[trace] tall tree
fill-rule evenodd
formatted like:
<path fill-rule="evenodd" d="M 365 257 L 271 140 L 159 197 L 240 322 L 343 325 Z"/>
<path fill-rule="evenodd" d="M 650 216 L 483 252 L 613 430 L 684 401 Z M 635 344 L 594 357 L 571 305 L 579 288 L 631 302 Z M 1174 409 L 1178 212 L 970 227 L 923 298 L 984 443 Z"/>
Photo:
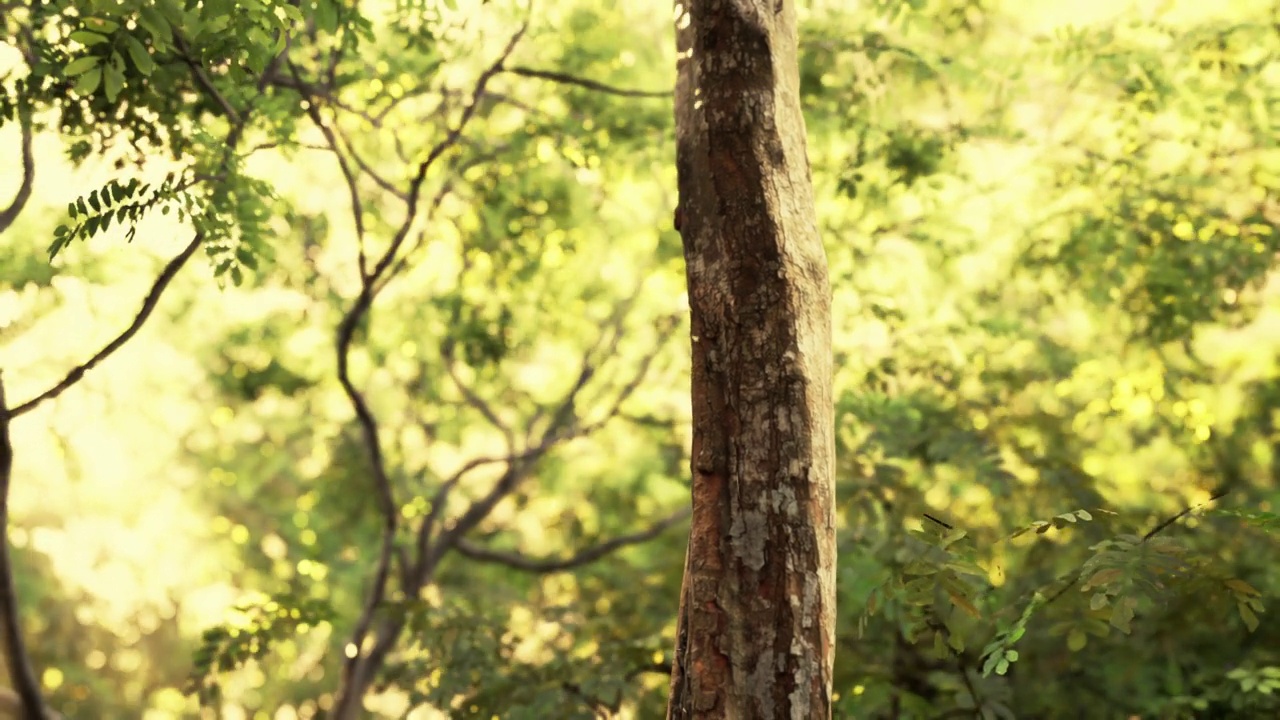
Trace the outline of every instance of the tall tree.
<path fill-rule="evenodd" d="M 833 655 L 835 543 L 830 289 L 825 252 L 818 233 L 800 102 L 795 3 L 788 0 L 695 0 L 677 4 L 678 77 L 676 102 L 677 158 L 680 206 L 675 219 L 683 237 L 691 311 L 693 442 L 693 519 L 682 592 L 668 718 L 830 718 Z"/>

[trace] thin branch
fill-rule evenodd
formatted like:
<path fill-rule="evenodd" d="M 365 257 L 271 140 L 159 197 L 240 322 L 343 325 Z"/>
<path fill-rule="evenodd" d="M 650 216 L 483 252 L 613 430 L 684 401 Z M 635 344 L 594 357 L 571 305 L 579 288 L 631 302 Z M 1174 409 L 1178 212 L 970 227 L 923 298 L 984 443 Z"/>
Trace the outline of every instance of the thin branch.
<path fill-rule="evenodd" d="M 503 478 L 512 473 L 516 464 L 536 459 L 546 452 L 547 448 L 539 446 L 501 457 L 488 457 L 474 458 L 463 465 L 438 487 L 430 502 L 430 510 L 419 527 L 415 544 L 418 550 L 418 559 L 408 576 L 408 586 L 413 589 L 424 583 L 429 577 L 435 557 L 428 561 L 431 539 L 453 489 L 469 474 L 482 467 L 497 464 L 507 465 Z M 499 480 L 500 485 L 505 480 Z"/>
<path fill-rule="evenodd" d="M 356 236 L 358 251 L 358 269 L 362 282 L 367 284 L 369 276 L 362 202 L 360 198 L 355 176 L 339 147 L 339 143 L 334 130 L 326 124 L 320 114 L 319 106 L 314 100 L 314 96 L 309 96 L 306 105 L 306 110 L 313 123 L 323 135 L 337 162 L 347 187 Z M 300 86 L 303 84 L 296 66 L 293 62 L 286 60 L 290 72 Z"/>
<path fill-rule="evenodd" d="M 535 445 L 519 454 L 506 458 L 507 469 L 487 494 L 471 502 L 465 512 L 431 542 L 431 533 L 441 514 L 448 495 L 465 474 L 476 467 L 470 463 L 438 488 L 430 511 L 419 530 L 417 541 L 420 555 L 414 570 L 416 584 L 424 583 L 441 558 L 450 550 L 456 548 L 462 538 L 489 515 L 499 502 L 513 491 L 528 474 L 536 462 L 557 446 L 576 438 L 592 434 L 600 429 L 613 418 L 622 401 L 618 401 L 606 416 L 590 424 L 581 423 L 575 410 L 577 398 L 594 375 L 597 367 L 590 361 L 603 345 L 615 349 L 621 334 L 602 333 L 600 341 L 584 355 L 583 367 L 577 379 L 551 415 L 551 420 Z M 644 362 L 636 377 L 643 377 L 649 364 Z M 615 323 L 620 327 L 621 319 Z"/>
<path fill-rule="evenodd" d="M 0 541 L 0 623 L 4 638 L 4 650 L 10 675 L 23 709 L 23 715 L 30 720 L 44 720 L 46 713 L 43 697 L 22 636 L 20 616 L 7 535 Z M 0 377 L 0 530 L 7 530 L 9 489 L 12 476 L 13 450 L 10 438 L 9 427 L 12 416 L 6 403 L 2 379 Z"/>
<path fill-rule="evenodd" d="M 442 345 L 441 354 L 447 372 L 454 385 L 462 395 L 466 403 L 478 412 L 496 429 L 504 435 L 508 451 L 513 451 L 515 446 L 514 434 L 509 425 L 498 416 L 497 411 L 466 382 L 459 376 L 456 366 L 456 359 L 454 351 L 455 345 L 453 338 L 447 338 Z M 457 324 L 457 313 L 455 309 L 454 326 Z"/>
<path fill-rule="evenodd" d="M 1229 490 L 1225 489 L 1220 489 L 1213 492 L 1208 499 L 1203 502 L 1193 506 L 1188 506 L 1178 513 L 1165 519 L 1154 527 L 1143 536 L 1143 542 L 1147 541 L 1173 524 L 1180 519 L 1188 515 L 1192 512 L 1210 503 L 1220 499 L 1228 494 Z"/>
<path fill-rule="evenodd" d="M 1187 507 L 1158 523 L 1142 537 L 1142 542 L 1146 542 L 1175 523 L 1175 522 L 1201 507 L 1224 497 L 1230 491 L 1227 489 L 1218 489 L 1212 493 L 1207 500 L 1196 505 Z M 1076 570 L 1064 585 L 1046 599 L 1044 605 L 1049 605 L 1061 598 L 1065 593 L 1076 585 L 1081 579 L 1081 570 Z"/>
<path fill-rule="evenodd" d="M 408 235 L 414 218 L 422 187 L 428 171 L 443 154 L 457 143 L 462 133 L 476 113 L 487 86 L 493 77 L 503 69 L 505 63 L 529 27 L 525 22 L 512 37 L 499 57 L 479 76 L 472 94 L 471 102 L 465 107 L 457 124 L 428 153 L 427 157 L 419 164 L 417 172 L 409 186 L 409 211 L 406 220 L 397 233 L 392 243 L 374 271 L 374 277 L 379 276 L 393 262 L 400 247 Z"/>
<path fill-rule="evenodd" d="M 507 69 L 507 72 L 521 76 L 540 79 L 562 84 L 572 85 L 599 92 L 627 97 L 654 98 L 673 98 L 673 91 L 646 91 L 620 88 L 597 81 L 560 72 L 536 69 L 518 66 Z"/>
<path fill-rule="evenodd" d="M 15 407 L 11 412 L 11 417 L 17 417 L 33 409 L 43 402 L 57 397 L 82 379 L 86 373 L 122 347 L 141 329 L 154 310 L 168 285 L 201 245 L 204 239 L 204 233 L 196 233 L 184 249 L 167 263 L 152 285 L 130 325 L 113 340 L 87 360 L 70 371 L 61 381 L 37 396 Z"/>
<path fill-rule="evenodd" d="M 335 131 L 341 140 L 347 152 L 355 162 L 362 172 L 369 176 L 377 186 L 401 200 L 407 202 L 409 197 L 400 189 L 372 168 L 355 150 L 354 145 L 350 138 L 338 128 L 335 122 Z"/>
<path fill-rule="evenodd" d="M 181 34 L 175 32 L 173 36 L 174 44 L 181 54 L 182 59 L 189 67 L 195 80 L 209 97 L 214 100 L 230 123 L 237 127 L 243 127 L 244 120 L 241 115 L 220 91 L 216 87 L 204 68 L 191 55 L 190 48 Z"/>
<path fill-rule="evenodd" d="M 35 170 L 33 150 L 33 132 L 30 108 L 24 107 L 19 110 L 19 120 L 21 133 L 22 179 L 18 190 L 13 200 L 0 214 L 0 233 L 4 232 L 11 226 L 28 202 L 32 193 Z"/>
<path fill-rule="evenodd" d="M 559 559 L 547 559 L 535 558 L 516 552 L 487 548 L 462 538 L 457 542 L 455 549 L 461 555 L 469 559 L 496 564 L 522 571 L 536 573 L 553 573 L 571 570 L 596 561 L 615 551 L 628 546 L 643 543 L 655 538 L 671 527 L 688 518 L 691 510 L 685 508 L 655 523 L 645 530 L 617 537 L 580 551 L 567 558 Z"/>

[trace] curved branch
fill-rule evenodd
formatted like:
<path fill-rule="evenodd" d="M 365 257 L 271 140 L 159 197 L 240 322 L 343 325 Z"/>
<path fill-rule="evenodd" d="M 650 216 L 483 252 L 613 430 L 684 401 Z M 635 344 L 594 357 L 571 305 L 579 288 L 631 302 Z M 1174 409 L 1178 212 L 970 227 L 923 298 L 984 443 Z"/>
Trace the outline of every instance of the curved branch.
<path fill-rule="evenodd" d="M 555 71 L 549 71 L 517 66 L 506 70 L 517 75 L 545 80 L 561 84 L 571 85 L 594 91 L 626 97 L 655 98 L 665 98 L 669 99 L 673 97 L 673 91 L 649 91 L 620 88 L 593 80 Z"/>
<path fill-rule="evenodd" d="M 35 171 L 33 149 L 33 132 L 30 108 L 19 109 L 19 119 L 21 132 L 22 179 L 18 190 L 11 204 L 0 212 L 0 234 L 10 227 L 30 199 L 32 193 Z"/>
<path fill-rule="evenodd" d="M 549 559 L 535 558 L 516 552 L 497 550 L 481 546 L 464 539 L 459 539 L 455 547 L 459 554 L 473 560 L 492 563 L 527 572 L 540 573 L 551 573 L 571 570 L 596 561 L 619 549 L 651 540 L 690 516 L 690 508 L 684 508 L 655 523 L 645 530 L 617 537 L 580 551 L 567 558 L 559 559 Z"/>
<path fill-rule="evenodd" d="M 140 330 L 152 313 L 169 284 L 203 242 L 204 233 L 197 233 L 184 249 L 167 263 L 144 298 L 140 308 L 131 324 L 113 340 L 87 360 L 73 369 L 60 381 L 52 387 L 33 398 L 15 407 L 10 413 L 10 417 L 17 417 L 33 409 L 43 402 L 55 398 L 81 380 L 87 372 L 95 367 L 125 344 Z"/>

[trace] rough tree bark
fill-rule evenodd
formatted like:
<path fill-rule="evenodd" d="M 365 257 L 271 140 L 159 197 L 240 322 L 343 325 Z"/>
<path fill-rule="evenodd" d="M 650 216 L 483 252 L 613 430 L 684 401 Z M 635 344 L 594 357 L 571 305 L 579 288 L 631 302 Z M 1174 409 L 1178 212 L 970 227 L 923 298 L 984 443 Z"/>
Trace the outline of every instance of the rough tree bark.
<path fill-rule="evenodd" d="M 668 718 L 789 719 L 830 718 L 834 623 L 833 397 L 831 388 L 830 293 L 826 259 L 818 232 L 799 96 L 795 0 L 684 0 L 675 6 L 679 59 L 676 98 L 677 162 L 680 201 L 677 218 L 685 249 L 692 324 L 693 518 L 682 593 Z"/>

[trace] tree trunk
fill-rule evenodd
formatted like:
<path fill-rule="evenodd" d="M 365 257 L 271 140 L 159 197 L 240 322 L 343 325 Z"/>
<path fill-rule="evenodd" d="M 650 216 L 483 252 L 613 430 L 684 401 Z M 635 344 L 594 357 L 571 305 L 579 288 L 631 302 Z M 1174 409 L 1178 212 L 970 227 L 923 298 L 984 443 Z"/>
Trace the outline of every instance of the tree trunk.
<path fill-rule="evenodd" d="M 687 0 L 677 4 L 677 44 L 680 52 L 676 97 L 677 157 L 680 203 L 677 217 L 684 244 L 692 324 L 693 520 L 682 592 L 668 718 L 793 719 L 830 717 L 833 654 L 835 545 L 829 279 L 825 255 L 818 232 L 799 100 L 795 0 Z"/>

